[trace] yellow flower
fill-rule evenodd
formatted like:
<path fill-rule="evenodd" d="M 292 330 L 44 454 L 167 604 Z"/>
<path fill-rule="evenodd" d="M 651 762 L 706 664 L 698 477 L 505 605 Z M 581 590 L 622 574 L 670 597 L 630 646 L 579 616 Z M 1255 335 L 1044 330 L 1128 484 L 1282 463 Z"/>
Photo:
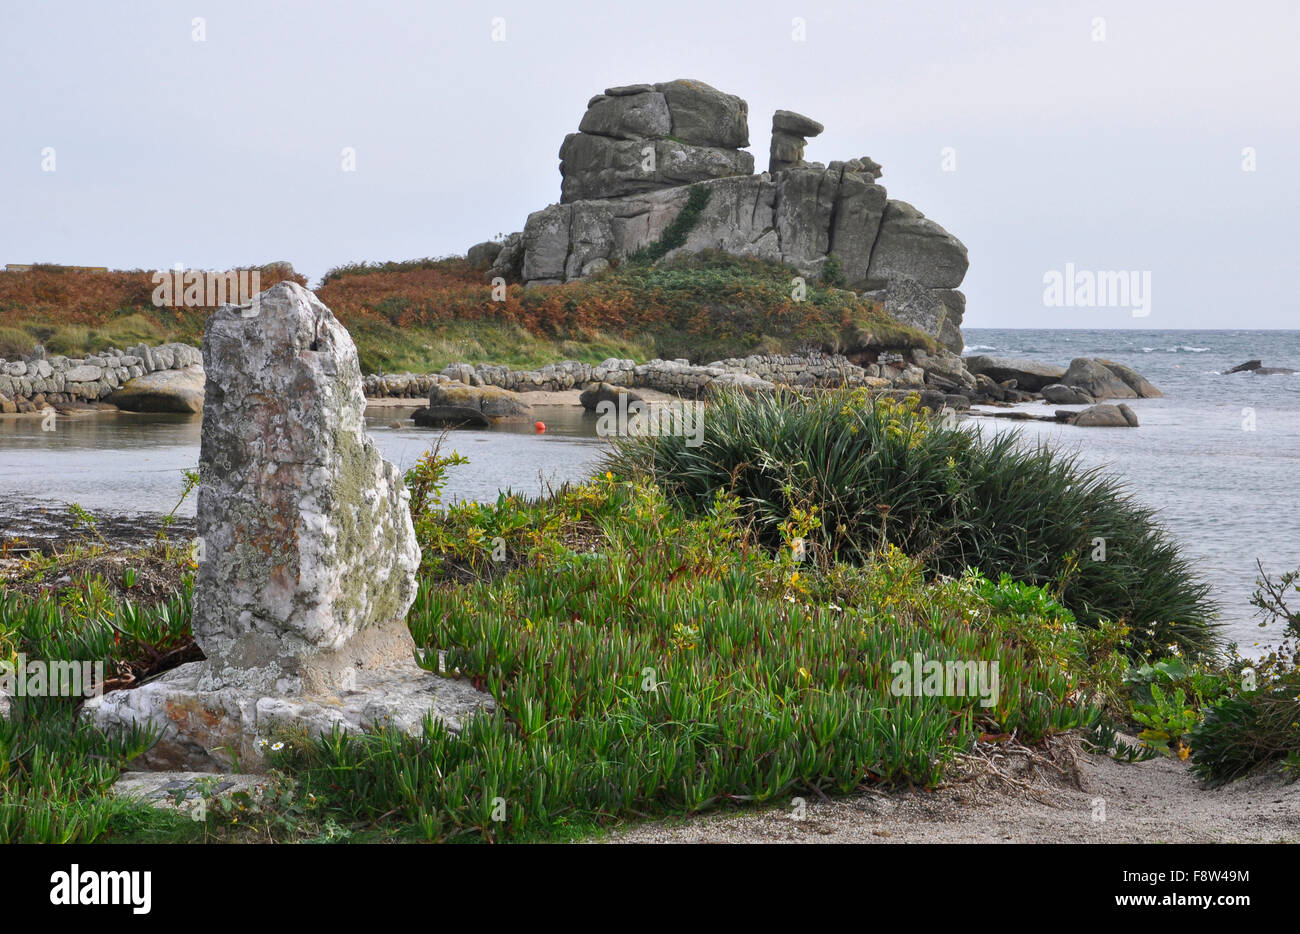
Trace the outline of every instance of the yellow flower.
<path fill-rule="evenodd" d="M 810 679 L 811 676 L 809 671 L 803 667 L 798 668 L 798 673 L 805 679 Z"/>

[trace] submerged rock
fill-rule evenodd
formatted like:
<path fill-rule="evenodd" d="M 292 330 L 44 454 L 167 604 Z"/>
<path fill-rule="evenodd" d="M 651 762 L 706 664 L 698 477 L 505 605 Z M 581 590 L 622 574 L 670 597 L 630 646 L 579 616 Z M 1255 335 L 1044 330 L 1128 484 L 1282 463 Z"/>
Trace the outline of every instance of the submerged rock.
<path fill-rule="evenodd" d="M 1139 423 L 1136 415 L 1128 405 L 1097 404 L 1078 413 L 1068 412 L 1057 412 L 1057 416 L 1078 427 L 1138 427 Z"/>
<path fill-rule="evenodd" d="M 1226 371 L 1228 375 L 1243 372 L 1250 372 L 1255 375 L 1292 375 L 1298 371 L 1289 368 L 1271 367 L 1264 367 L 1261 360 L 1252 360 Z"/>

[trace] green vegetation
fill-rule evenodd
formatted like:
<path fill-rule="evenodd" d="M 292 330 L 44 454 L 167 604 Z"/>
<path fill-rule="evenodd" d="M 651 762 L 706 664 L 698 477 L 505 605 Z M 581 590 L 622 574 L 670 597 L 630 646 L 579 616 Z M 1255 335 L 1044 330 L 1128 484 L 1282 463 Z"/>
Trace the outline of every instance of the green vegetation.
<path fill-rule="evenodd" d="M 515 283 L 495 292 L 482 271 L 457 258 L 350 264 L 328 271 L 316 293 L 348 328 L 357 345 L 363 372 L 432 372 L 454 362 L 495 363 L 526 369 L 570 358 L 594 364 L 611 356 L 640 360 L 683 357 L 702 363 L 730 356 L 815 350 L 853 354 L 869 347 L 937 349 L 932 338 L 898 324 L 876 305 L 827 282 L 809 281 L 797 301 L 792 284 L 798 272 L 780 263 L 705 252 L 652 263 L 686 236 L 709 192 L 694 188 L 683 211 L 652 250 L 584 281 L 525 288 Z M 98 273 L 63 271 L 0 275 L 0 355 L 17 356 L 42 342 L 48 351 L 71 356 L 138 343 L 200 342 L 210 308 L 155 308 L 151 275 L 143 271 Z M 305 282 L 280 266 L 265 268 L 261 281 L 266 288 L 285 277 Z"/>
<path fill-rule="evenodd" d="M 872 403 L 862 389 L 804 397 L 793 393 L 751 400 L 733 396 L 709 407 L 702 445 L 688 448 L 685 437 L 667 435 L 619 438 L 609 460 L 612 470 L 656 479 L 680 505 L 698 511 L 707 510 L 718 489 L 737 495 L 766 545 L 776 544 L 784 522 L 798 511 L 818 510 L 820 526 L 810 531 L 810 544 L 829 559 L 863 563 L 891 544 L 922 560 L 932 573 L 954 576 L 973 566 L 991 577 L 1005 573 L 1022 582 L 1052 587 L 1081 622 L 1093 627 L 1104 621 L 1122 622 L 1132 630 L 1131 650 L 1140 655 L 1163 655 L 1171 644 L 1190 656 L 1205 654 L 1217 645 L 1217 625 L 1207 591 L 1149 510 L 1137 504 L 1116 480 L 1045 448 L 1026 450 L 1010 432 L 985 440 L 978 433 L 918 416 L 913 404 Z"/>
<path fill-rule="evenodd" d="M 1019 455 L 944 426 L 914 405 L 829 392 L 807 400 L 724 400 L 711 409 L 703 447 L 682 452 L 665 439 L 625 441 L 602 476 L 533 501 L 505 492 L 492 503 L 442 505 L 445 475 L 466 459 L 432 450 L 406 473 L 423 558 L 417 599 L 407 619 L 423 660 L 492 693 L 499 705 L 454 735 L 430 721 L 420 734 L 284 735 L 268 791 L 223 798 L 199 788 L 209 807 L 202 823 L 107 796 L 116 771 L 150 741 L 146 735 L 106 738 L 75 720 L 72 699 L 17 699 L 11 722 L 0 721 L 0 843 L 19 840 L 547 840 L 590 835 L 623 821 L 852 791 L 865 786 L 938 785 L 981 743 L 1032 743 L 1077 730 L 1127 762 L 1162 754 L 1187 758 L 1206 778 L 1223 781 L 1266 762 L 1298 762 L 1295 650 L 1287 645 L 1254 667 L 1255 686 L 1242 659 L 1209 657 L 1214 628 L 1206 619 L 1158 614 L 1145 627 L 1133 611 L 1186 587 L 1190 606 L 1203 606 L 1204 590 L 1189 576 L 1141 588 L 1085 573 L 1094 530 L 1108 536 L 1107 564 L 1126 582 L 1127 560 L 1186 573 L 1152 520 L 1112 484 L 1038 450 Z M 138 575 L 54 577 L 63 566 L 43 559 L 32 566 L 42 589 L 17 584 L 0 598 L 0 658 L 102 659 L 113 686 L 132 683 L 191 657 L 189 575 L 171 598 L 140 602 Z M 896 667 L 919 657 L 998 674 L 959 691 L 911 693 Z M 1300 577 L 1261 590 L 1260 604 L 1284 613 L 1294 640 L 1296 620 L 1283 601 Z M 189 571 L 189 558 L 163 541 L 151 550 Z M 1120 729 L 1140 730 L 1140 748 L 1118 740 Z M 1009 476 L 1018 468 L 1037 508 Z M 1080 522 L 1072 537 L 1052 522 Z"/>
<path fill-rule="evenodd" d="M 701 185 L 693 185 L 689 188 L 687 201 L 680 212 L 668 225 L 659 239 L 648 246 L 634 252 L 627 260 L 632 263 L 643 264 L 653 263 L 663 258 L 668 252 L 684 245 L 689 234 L 695 227 L 703 210 L 707 205 L 710 195 L 710 189 Z"/>
<path fill-rule="evenodd" d="M 1282 624 L 1282 639 L 1260 660 L 1250 660 L 1231 653 L 1228 669 L 1233 676 L 1232 691 L 1224 690 L 1218 699 L 1202 708 L 1203 719 L 1191 732 L 1194 771 L 1211 784 L 1221 784 L 1281 760 L 1292 779 L 1300 778 L 1300 610 L 1295 595 L 1300 593 L 1300 570 L 1285 573 L 1275 579 L 1261 567 L 1257 590 L 1252 602 L 1266 616 L 1263 625 Z"/>
<path fill-rule="evenodd" d="M 927 583 L 918 563 L 891 549 L 863 567 L 796 562 L 789 547 L 762 549 L 734 497 L 719 496 L 703 516 L 683 515 L 654 485 L 605 477 L 534 503 L 506 494 L 493 503 L 439 508 L 443 471 L 457 460 L 434 454 L 410 471 L 418 528 L 429 560 L 409 622 L 429 665 L 445 649 L 448 665 L 498 697 L 498 712 L 474 719 L 458 738 L 433 725 L 417 738 L 384 733 L 291 740 L 277 756 L 284 784 L 271 798 L 212 810 L 204 825 L 117 805 L 82 834 L 112 840 L 171 834 L 176 839 L 224 838 L 327 839 L 357 833 L 441 840 L 547 838 L 646 814 L 681 813 L 808 793 L 849 792 L 863 783 L 935 785 L 980 735 L 1014 732 L 1025 741 L 1097 723 L 1087 642 L 1065 607 L 1038 591 L 973 575 Z M 115 669 L 150 645 L 162 655 L 188 624 L 188 599 L 143 610 L 129 601 L 67 596 L 68 590 L 100 593 L 102 585 L 80 580 L 57 598 L 16 596 L 0 602 L 0 627 L 13 651 L 106 659 Z M 73 742 L 71 720 L 55 718 L 52 702 L 22 707 L 5 734 L 15 767 L 33 769 L 24 751 L 38 731 L 69 734 L 31 754 L 62 757 L 63 775 L 82 776 L 92 755 L 106 773 L 94 782 L 48 781 L 43 792 L 50 807 L 101 797 L 109 775 L 139 744 L 110 748 L 90 733 Z M 916 652 L 928 659 L 999 663 L 997 693 L 915 697 L 895 695 L 890 660 L 911 660 Z M 41 837 L 29 827 L 9 839 Z M 16 783 L 0 794 L 17 797 Z"/>

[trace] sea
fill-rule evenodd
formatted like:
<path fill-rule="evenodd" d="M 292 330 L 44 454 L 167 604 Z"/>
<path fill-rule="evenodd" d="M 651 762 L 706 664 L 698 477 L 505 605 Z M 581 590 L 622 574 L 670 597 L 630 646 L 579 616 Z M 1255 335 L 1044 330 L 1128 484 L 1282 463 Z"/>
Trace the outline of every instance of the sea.
<path fill-rule="evenodd" d="M 967 355 L 982 354 L 1030 359 L 1065 366 L 1076 357 L 1099 357 L 1132 366 L 1164 393 L 1164 398 L 1129 401 L 1141 424 L 1138 429 L 1077 428 L 1056 423 L 977 419 L 983 431 L 1015 431 L 1028 443 L 1041 442 L 1078 453 L 1082 461 L 1120 475 L 1137 499 L 1151 507 L 1213 590 L 1228 639 L 1236 641 L 1244 654 L 1256 654 L 1277 638 L 1276 625 L 1261 630 L 1259 616 L 1250 603 L 1261 565 L 1272 575 L 1300 568 L 1300 374 L 1260 376 L 1226 371 L 1250 360 L 1261 359 L 1265 366 L 1300 371 L 1300 330 L 1112 330 L 964 329 Z M 1062 407 L 1036 403 L 1016 408 L 1048 415 Z"/>
<path fill-rule="evenodd" d="M 1119 475 L 1138 499 L 1152 507 L 1214 592 L 1226 633 L 1246 654 L 1256 654 L 1277 635 L 1262 628 L 1250 601 L 1259 571 L 1257 562 L 1274 575 L 1300 566 L 1300 375 L 1227 374 L 1227 370 L 1249 360 L 1300 371 L 1300 331 L 1194 331 L 966 329 L 967 353 L 1027 358 L 1065 366 L 1075 357 L 1102 357 L 1134 367 L 1165 393 L 1164 398 L 1132 401 L 1141 424 L 1138 429 L 1084 429 L 1055 423 L 971 418 L 980 432 L 1014 431 L 1025 444 L 1047 443 Z M 100 519 L 99 533 L 130 540 L 152 535 L 163 515 L 176 508 L 176 535 L 193 529 L 194 497 L 176 506 L 184 486 L 183 472 L 198 465 L 199 417 L 119 413 L 60 419 L 52 432 L 43 430 L 40 418 L 0 416 L 0 543 L 17 538 L 39 541 L 68 534 L 70 504 L 77 504 Z M 447 432 L 441 444 L 470 458 L 470 465 L 450 470 L 445 497 L 450 501 L 493 500 L 504 489 L 535 496 L 570 480 L 584 480 L 596 470 L 605 442 L 596 436 L 595 418 L 569 406 L 538 412 L 548 429 L 540 433 L 531 425 Z M 439 439 L 439 433 L 411 427 L 408 410 L 373 407 L 367 411 L 367 428 L 383 455 L 404 470 Z M 1032 403 L 1018 408 L 1050 415 L 1059 407 Z"/>

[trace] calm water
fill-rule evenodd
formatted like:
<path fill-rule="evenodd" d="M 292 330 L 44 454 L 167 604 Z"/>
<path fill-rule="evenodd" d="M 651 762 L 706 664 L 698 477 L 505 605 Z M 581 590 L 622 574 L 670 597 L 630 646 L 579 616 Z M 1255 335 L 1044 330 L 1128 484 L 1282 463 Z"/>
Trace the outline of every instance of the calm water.
<path fill-rule="evenodd" d="M 119 515 L 145 518 L 129 525 L 150 535 L 160 515 L 172 509 L 184 489 L 183 470 L 198 468 L 201 417 L 119 413 L 60 419 L 52 432 L 41 431 L 40 418 L 0 418 L 0 538 L 39 535 L 62 528 L 67 505 L 74 502 L 108 521 Z M 596 419 L 574 406 L 538 406 L 535 412 L 548 425 L 545 434 L 536 433 L 531 423 L 488 430 L 461 429 L 448 434 L 442 451 L 456 450 L 470 459 L 469 464 L 450 470 L 444 500 L 489 500 L 506 488 L 533 496 L 564 482 L 589 478 L 604 447 L 595 434 Z M 440 431 L 410 427 L 389 427 L 399 419 L 408 419 L 414 408 L 367 410 L 367 428 L 383 455 L 404 471 L 438 440 Z M 197 499 L 192 494 L 177 513 L 188 520 L 193 518 Z"/>
<path fill-rule="evenodd" d="M 1087 463 L 1103 464 L 1125 477 L 1139 499 L 1154 507 L 1214 588 L 1231 636 L 1247 648 L 1261 637 L 1248 601 L 1254 586 L 1257 557 L 1273 573 L 1300 566 L 1297 501 L 1300 497 L 1300 376 L 1224 375 L 1224 371 L 1251 358 L 1300 371 L 1300 332 L 984 330 L 967 330 L 968 352 L 1027 357 L 1065 365 L 1075 356 L 1101 356 L 1134 366 L 1167 394 L 1165 399 L 1133 401 L 1143 426 L 1137 430 L 1080 429 L 1054 424 L 976 420 L 982 431 L 1013 431 L 1078 451 Z M 120 414 L 61 420 L 54 432 L 42 432 L 38 418 L 0 418 L 0 538 L 39 533 L 73 501 L 101 516 L 137 516 L 136 534 L 150 534 L 158 516 L 172 508 L 183 486 L 181 472 L 198 465 L 199 417 Z M 591 476 L 603 446 L 595 435 L 595 419 L 571 406 L 538 410 L 549 430 L 540 436 L 529 426 L 451 432 L 445 445 L 471 458 L 470 465 L 450 471 L 447 494 L 453 500 L 493 499 L 504 488 L 535 495 L 552 485 Z M 410 466 L 439 435 L 431 430 L 388 427 L 411 410 L 372 410 L 369 428 L 383 455 L 402 468 Z M 1247 408 L 1254 411 L 1254 431 L 1243 430 Z M 193 498 L 179 512 L 193 517 Z"/>

